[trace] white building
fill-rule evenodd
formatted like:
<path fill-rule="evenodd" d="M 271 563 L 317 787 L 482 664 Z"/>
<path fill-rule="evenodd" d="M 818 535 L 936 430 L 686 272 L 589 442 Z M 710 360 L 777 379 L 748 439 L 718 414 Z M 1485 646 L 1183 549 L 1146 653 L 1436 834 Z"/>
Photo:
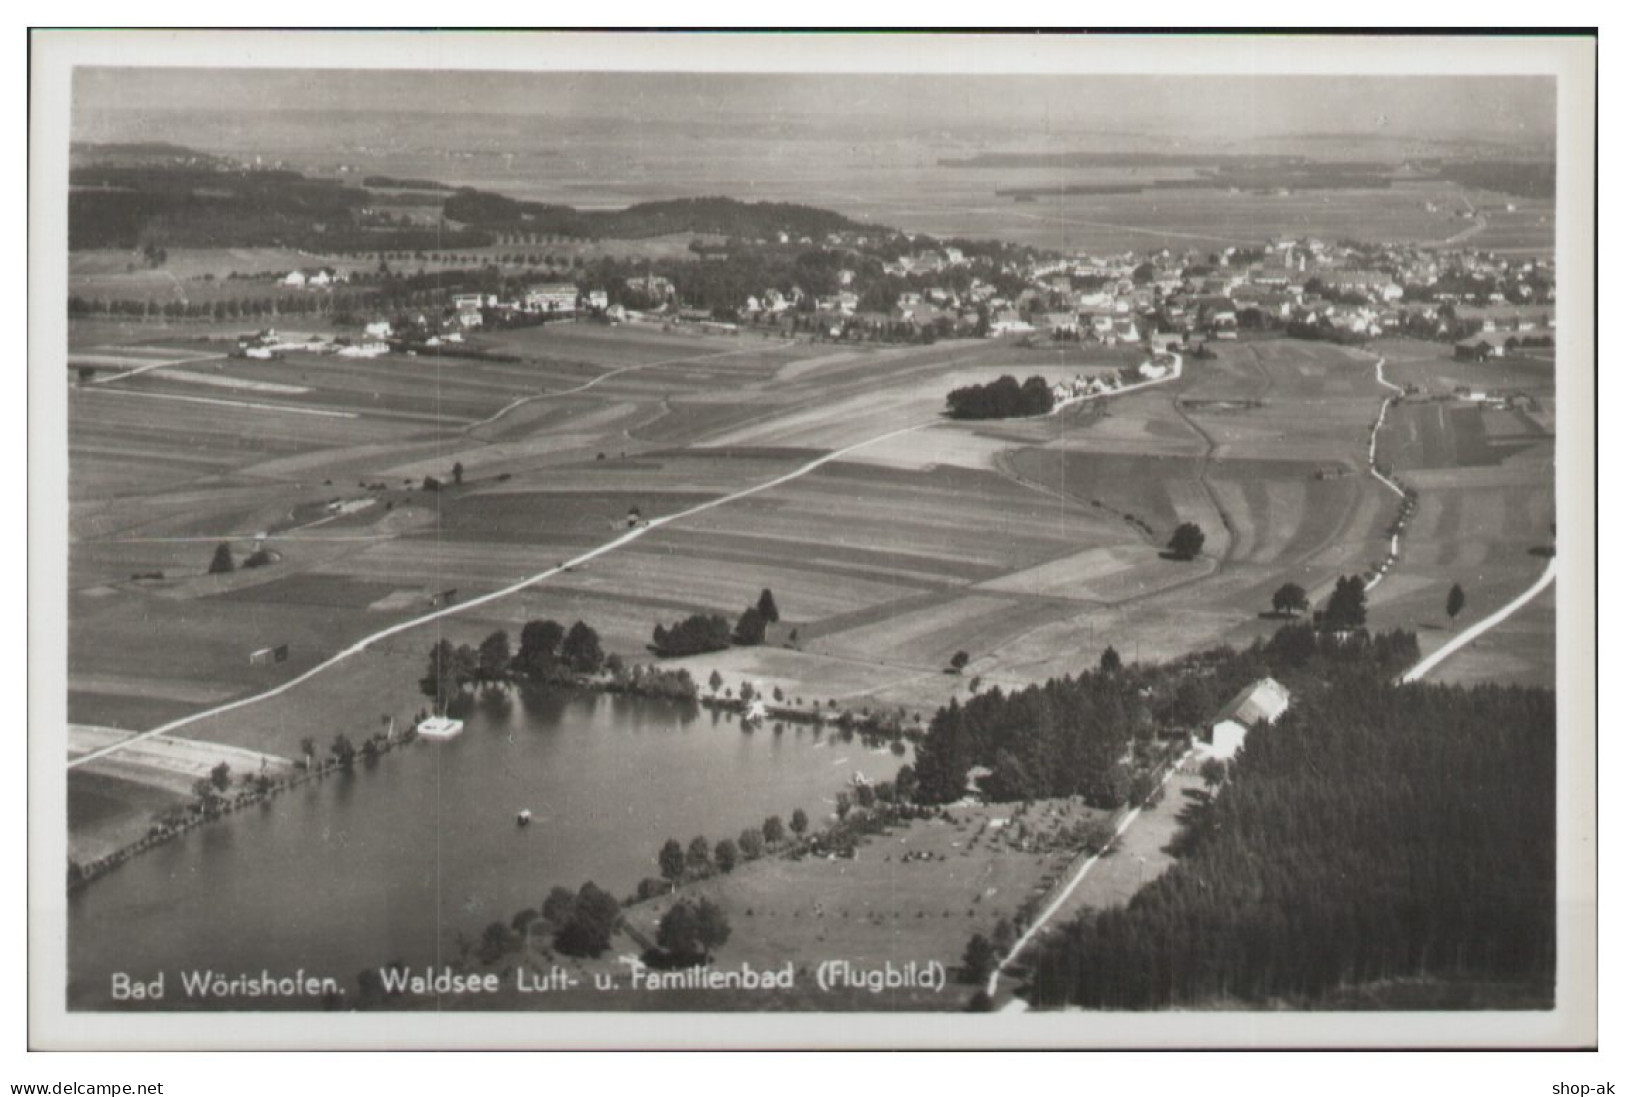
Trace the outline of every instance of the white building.
<path fill-rule="evenodd" d="M 576 309 L 578 294 L 577 287 L 571 283 L 545 283 L 531 286 L 525 295 L 525 306 L 527 310 L 549 314 L 573 314 Z"/>
<path fill-rule="evenodd" d="M 1289 707 L 1290 695 L 1286 688 L 1272 678 L 1264 678 L 1249 685 L 1234 697 L 1215 717 L 1211 727 L 1211 756 L 1222 759 L 1232 758 L 1241 749 L 1250 728 L 1259 724 L 1272 724 Z"/>

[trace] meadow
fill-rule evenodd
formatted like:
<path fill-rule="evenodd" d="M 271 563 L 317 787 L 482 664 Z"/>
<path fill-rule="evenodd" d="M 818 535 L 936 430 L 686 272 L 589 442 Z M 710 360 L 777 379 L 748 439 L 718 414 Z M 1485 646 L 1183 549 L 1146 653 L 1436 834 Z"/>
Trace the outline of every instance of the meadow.
<path fill-rule="evenodd" d="M 651 629 L 697 611 L 735 617 L 768 587 L 785 617 L 768 645 L 675 660 L 694 674 L 861 710 L 900 709 L 911 719 L 975 688 L 1014 687 L 1091 665 L 1109 642 L 1131 660 L 1162 657 L 1271 632 L 1270 594 L 1288 580 L 1322 598 L 1338 575 L 1364 572 L 1382 560 L 1398 500 L 1365 472 L 1365 446 L 1382 397 L 1372 354 L 1286 340 L 1242 341 L 1188 364 L 1183 380 L 1040 419 L 992 424 L 948 422 L 941 412 L 949 388 L 1009 371 L 1059 377 L 1113 362 L 1111 353 L 1053 354 L 996 341 L 875 349 L 572 324 L 497 333 L 477 341 L 515 361 L 430 358 L 181 361 L 70 390 L 70 718 L 138 730 L 274 686 L 378 629 L 424 615 L 443 590 L 461 601 L 511 585 L 620 535 L 632 515 L 655 520 L 791 475 L 792 479 L 653 529 L 625 547 L 512 596 L 401 635 L 274 700 L 184 728 L 184 734 L 286 753 L 295 728 L 326 712 L 411 714 L 424 651 L 441 634 L 469 644 L 537 617 L 588 621 L 623 659 L 648 662 Z M 1396 407 L 1381 451 L 1423 495 L 1398 568 L 1372 596 L 1374 624 L 1436 622 L 1450 581 L 1469 586 L 1465 623 L 1531 578 L 1551 485 L 1550 450 L 1523 418 L 1421 402 Z M 146 365 L 210 345 L 150 326 L 126 341 L 103 325 L 83 350 Z M 258 544 L 275 551 L 270 566 L 211 576 L 207 567 L 221 540 L 242 560 Z M 1184 520 L 1200 524 L 1207 544 L 1194 562 L 1166 558 L 1167 537 Z M 1419 343 L 1391 367 L 1418 377 L 1456 367 Z M 251 666 L 250 651 L 287 643 L 287 663 Z M 1539 643 L 1531 638 L 1511 654 L 1538 676 Z M 807 462 L 854 445 L 842 458 L 806 472 Z M 962 674 L 943 673 L 959 651 L 970 657 Z"/>

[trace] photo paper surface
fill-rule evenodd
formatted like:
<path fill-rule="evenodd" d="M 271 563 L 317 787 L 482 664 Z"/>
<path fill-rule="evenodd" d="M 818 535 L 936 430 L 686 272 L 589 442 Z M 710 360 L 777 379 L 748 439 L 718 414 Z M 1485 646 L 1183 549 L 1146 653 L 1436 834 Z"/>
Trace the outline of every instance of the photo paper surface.
<path fill-rule="evenodd" d="M 62 1047 L 849 1046 L 1574 1046 L 1595 1042 L 1594 43 L 1585 38 L 1151 37 L 66 32 L 36 36 L 30 303 L 32 619 L 30 975 L 36 1045 Z"/>

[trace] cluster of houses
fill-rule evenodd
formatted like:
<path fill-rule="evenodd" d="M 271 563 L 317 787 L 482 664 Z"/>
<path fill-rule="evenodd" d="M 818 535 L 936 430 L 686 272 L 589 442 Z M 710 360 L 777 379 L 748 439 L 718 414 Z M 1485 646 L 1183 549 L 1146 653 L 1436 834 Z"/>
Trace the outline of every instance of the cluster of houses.
<path fill-rule="evenodd" d="M 1454 310 L 1457 322 L 1469 328 L 1471 332 L 1455 342 L 1455 355 L 1459 358 L 1477 360 L 1500 358 L 1525 346 L 1550 346 L 1555 338 L 1555 320 L 1550 309 L 1538 309 L 1512 304 L 1482 306 L 1462 306 Z"/>
<path fill-rule="evenodd" d="M 1159 380 L 1168 376 L 1173 365 L 1164 355 L 1158 354 L 1134 368 L 1096 374 L 1090 376 L 1076 375 L 1073 379 L 1052 384 L 1051 390 L 1056 406 L 1063 406 L 1072 402 L 1122 390 L 1127 385 Z"/>
<path fill-rule="evenodd" d="M 1436 250 L 1416 245 L 1354 245 L 1310 237 L 1204 253 L 1199 251 L 1009 258 L 969 257 L 959 248 L 934 244 L 900 256 L 892 248 L 881 266 L 899 288 L 883 311 L 865 288 L 857 259 L 835 271 L 834 292 L 810 295 L 798 287 L 767 286 L 723 317 L 685 306 L 670 278 L 652 273 L 627 279 L 624 299 L 570 282 L 540 282 L 517 294 L 455 293 L 445 314 L 415 336 L 442 340 L 501 318 L 561 318 L 591 313 L 616 321 L 651 318 L 731 331 L 740 323 L 778 322 L 793 313 L 807 329 L 839 337 L 853 324 L 1001 337 L 1038 337 L 1110 346 L 1146 347 L 1152 354 L 1179 352 L 1211 340 L 1234 340 L 1243 327 L 1280 327 L 1330 338 L 1359 340 L 1396 332 L 1454 342 L 1459 358 L 1499 358 L 1528 345 L 1549 345 L 1554 333 L 1555 279 L 1550 260 L 1501 258 L 1486 252 Z M 325 267 L 288 272 L 282 284 L 318 289 L 346 280 L 341 272 Z M 829 241 L 799 241 L 856 249 L 861 253 L 871 241 L 851 234 L 831 234 Z M 367 334 L 371 354 L 391 333 L 369 327 Z"/>
<path fill-rule="evenodd" d="M 530 286 L 521 295 L 506 298 L 498 294 L 463 293 L 451 297 L 452 320 L 458 328 L 465 329 L 483 326 L 489 313 L 546 318 L 572 317 L 589 310 L 603 311 L 609 308 L 608 295 L 602 290 L 583 291 L 572 282 L 550 282 Z"/>
<path fill-rule="evenodd" d="M 1219 253 L 1169 251 L 1006 261 L 970 260 L 956 247 L 935 247 L 885 261 L 885 274 L 908 281 L 884 312 L 864 312 L 854 269 L 839 270 L 839 290 L 808 301 L 800 288 L 768 289 L 749 297 L 740 311 L 743 320 L 771 320 L 789 312 L 813 312 L 818 327 L 836 336 L 853 319 L 923 328 L 946 321 L 991 336 L 1045 336 L 1111 346 L 1148 344 L 1153 352 L 1183 349 L 1194 342 L 1234 340 L 1244 325 L 1313 328 L 1333 338 L 1365 339 L 1399 331 L 1448 340 L 1469 328 L 1458 350 L 1463 356 L 1500 357 L 1510 348 L 1551 336 L 1555 277 L 1549 260 L 1499 258 L 1489 253 L 1438 251 L 1414 245 L 1336 245 L 1313 237 L 1275 240 L 1256 248 L 1230 247 Z M 644 293 L 651 301 L 678 306 L 668 284 L 662 294 Z"/>
<path fill-rule="evenodd" d="M 264 328 L 253 335 L 245 335 L 237 341 L 237 353 L 244 358 L 262 359 L 266 362 L 290 353 L 309 354 L 335 354 L 341 358 L 379 358 L 391 352 L 387 339 L 389 324 L 384 322 L 384 335 L 379 335 L 379 326 L 369 322 L 366 334 L 357 340 L 346 338 L 335 338 L 328 340 L 319 335 L 282 335 L 273 328 Z"/>
<path fill-rule="evenodd" d="M 330 267 L 313 268 L 292 270 L 280 279 L 280 284 L 288 288 L 311 289 L 322 289 L 349 282 L 349 275 Z"/>

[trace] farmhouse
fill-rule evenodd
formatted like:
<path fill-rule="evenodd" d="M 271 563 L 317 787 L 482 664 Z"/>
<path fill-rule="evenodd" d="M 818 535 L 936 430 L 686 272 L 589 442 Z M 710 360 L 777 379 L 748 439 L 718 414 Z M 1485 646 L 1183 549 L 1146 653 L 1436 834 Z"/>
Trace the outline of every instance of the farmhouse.
<path fill-rule="evenodd" d="M 1504 358 L 1510 344 L 1515 349 L 1518 342 L 1514 334 L 1502 332 L 1485 332 L 1461 341 L 1455 344 L 1455 358 L 1480 361 L 1486 358 Z"/>
<path fill-rule="evenodd" d="M 456 322 L 463 328 L 481 326 L 483 322 L 482 309 L 484 305 L 484 297 L 480 294 L 457 294 L 452 296 L 452 304 L 456 312 Z"/>
<path fill-rule="evenodd" d="M 1470 329 L 1485 333 L 1508 332 L 1529 332 L 1537 330 L 1541 325 L 1536 316 L 1515 306 L 1492 306 L 1483 307 L 1469 306 L 1460 306 L 1455 309 L 1456 319 Z"/>
<path fill-rule="evenodd" d="M 627 285 L 629 291 L 641 295 L 653 302 L 660 303 L 675 295 L 675 288 L 668 278 L 651 274 L 642 277 L 629 279 Z"/>
<path fill-rule="evenodd" d="M 529 287 L 524 300 L 526 310 L 548 314 L 560 314 L 575 313 L 578 295 L 577 287 L 571 283 L 544 283 Z"/>
<path fill-rule="evenodd" d="M 1232 758 L 1242 746 L 1250 728 L 1260 723 L 1271 724 L 1289 707 L 1290 694 L 1283 686 L 1272 678 L 1265 678 L 1252 683 L 1235 696 L 1215 717 L 1211 725 L 1211 756 L 1223 759 Z"/>
<path fill-rule="evenodd" d="M 281 281 L 282 286 L 293 288 L 324 287 L 347 280 L 333 268 L 324 267 L 311 270 L 295 270 L 288 273 Z"/>
<path fill-rule="evenodd" d="M 1159 331 L 1153 334 L 1150 339 L 1150 349 L 1154 354 L 1181 350 L 1184 344 L 1184 337 L 1182 333 Z"/>

